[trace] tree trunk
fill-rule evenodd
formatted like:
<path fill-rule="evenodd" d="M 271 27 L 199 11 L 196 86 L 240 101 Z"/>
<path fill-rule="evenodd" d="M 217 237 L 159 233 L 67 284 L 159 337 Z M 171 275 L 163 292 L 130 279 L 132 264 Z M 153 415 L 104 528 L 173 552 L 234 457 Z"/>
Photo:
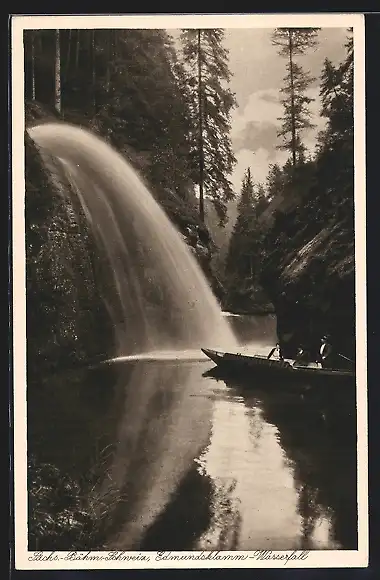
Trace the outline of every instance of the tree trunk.
<path fill-rule="evenodd" d="M 203 181 L 204 179 L 204 162 L 203 139 L 203 119 L 202 96 L 202 73 L 201 50 L 201 31 L 199 28 L 198 31 L 198 99 L 199 142 L 199 152 L 198 150 L 199 158 L 199 216 L 202 222 L 204 219 L 204 193 L 203 189 L 204 185 Z"/>
<path fill-rule="evenodd" d="M 55 46 L 56 48 L 55 55 L 55 107 L 58 113 L 61 113 L 61 70 L 60 47 L 60 34 L 59 30 L 55 30 L 55 37 L 56 42 Z"/>
<path fill-rule="evenodd" d="M 106 93 L 108 96 L 110 91 L 111 73 L 111 59 L 113 55 L 113 41 L 112 30 L 110 30 L 109 32 L 108 30 L 107 41 L 107 58 L 106 79 Z"/>
<path fill-rule="evenodd" d="M 75 65 L 77 71 L 79 66 L 79 61 L 80 43 L 80 31 L 78 28 L 77 33 L 76 50 L 75 61 Z"/>
<path fill-rule="evenodd" d="M 92 66 L 92 100 L 93 114 L 96 115 L 96 56 L 95 33 L 95 29 L 92 29 L 91 40 L 91 44 Z"/>
<path fill-rule="evenodd" d="M 296 137 L 295 116 L 295 112 L 294 108 L 295 104 L 294 85 L 293 70 L 293 43 L 292 32 L 290 29 L 289 34 L 289 61 L 290 71 L 291 105 L 291 139 L 292 159 L 292 163 L 294 168 L 296 164 Z"/>
<path fill-rule="evenodd" d="M 32 101 L 35 101 L 36 97 L 35 73 L 35 34 L 33 30 L 31 33 L 31 64 L 32 86 Z"/>
<path fill-rule="evenodd" d="M 114 58 L 117 59 L 118 57 L 118 43 L 119 39 L 118 35 L 119 31 L 118 30 L 114 30 L 113 33 L 113 42 L 112 46 Z"/>
<path fill-rule="evenodd" d="M 69 69 L 70 65 L 71 47 L 72 30 L 70 28 L 69 32 L 68 41 L 67 58 L 65 76 L 64 78 L 66 82 L 68 78 Z"/>

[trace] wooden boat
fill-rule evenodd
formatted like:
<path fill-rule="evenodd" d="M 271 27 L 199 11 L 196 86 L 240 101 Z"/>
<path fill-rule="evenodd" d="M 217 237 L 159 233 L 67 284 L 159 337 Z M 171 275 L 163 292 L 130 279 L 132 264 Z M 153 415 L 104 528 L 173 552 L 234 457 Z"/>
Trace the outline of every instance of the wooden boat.
<path fill-rule="evenodd" d="M 201 348 L 202 352 L 216 364 L 221 372 L 226 373 L 252 373 L 265 375 L 285 377 L 292 380 L 297 378 L 310 379 L 316 378 L 323 379 L 331 378 L 338 379 L 355 379 L 355 372 L 347 370 L 324 368 L 316 364 L 300 364 L 295 361 L 290 359 L 270 358 L 260 355 L 249 355 L 238 353 L 223 352 L 205 348 Z"/>

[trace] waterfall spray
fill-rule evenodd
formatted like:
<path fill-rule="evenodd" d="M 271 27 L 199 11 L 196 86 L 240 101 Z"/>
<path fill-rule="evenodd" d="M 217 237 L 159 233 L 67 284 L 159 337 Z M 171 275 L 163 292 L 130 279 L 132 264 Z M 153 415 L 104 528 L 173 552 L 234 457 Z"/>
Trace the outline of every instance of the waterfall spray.
<path fill-rule="evenodd" d="M 122 356 L 160 350 L 196 349 L 202 346 L 219 347 L 235 347 L 236 341 L 228 323 L 223 317 L 218 303 L 200 267 L 180 234 L 151 194 L 143 181 L 125 158 L 104 141 L 84 129 L 64 123 L 48 123 L 29 128 L 29 134 L 41 151 L 44 158 L 54 158 L 54 171 L 61 171 L 70 182 L 79 199 L 91 227 L 100 251 L 106 256 L 112 278 L 108 291 L 112 294 L 104 297 L 114 324 L 117 346 L 117 356 Z"/>

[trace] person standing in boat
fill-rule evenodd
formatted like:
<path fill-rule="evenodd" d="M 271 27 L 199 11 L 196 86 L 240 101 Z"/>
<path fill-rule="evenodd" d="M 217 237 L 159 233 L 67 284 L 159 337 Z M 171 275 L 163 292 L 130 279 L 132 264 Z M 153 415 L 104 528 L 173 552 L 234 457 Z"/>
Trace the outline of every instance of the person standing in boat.
<path fill-rule="evenodd" d="M 331 344 L 330 339 L 328 335 L 324 335 L 321 340 L 320 355 L 320 361 L 324 369 L 325 368 L 333 368 L 335 364 L 335 358 L 334 351 Z"/>
<path fill-rule="evenodd" d="M 355 363 L 353 359 L 344 355 L 332 346 L 332 340 L 330 335 L 324 335 L 321 340 L 320 353 L 320 358 L 323 368 L 334 369 L 342 369 L 351 370 L 355 367 Z"/>

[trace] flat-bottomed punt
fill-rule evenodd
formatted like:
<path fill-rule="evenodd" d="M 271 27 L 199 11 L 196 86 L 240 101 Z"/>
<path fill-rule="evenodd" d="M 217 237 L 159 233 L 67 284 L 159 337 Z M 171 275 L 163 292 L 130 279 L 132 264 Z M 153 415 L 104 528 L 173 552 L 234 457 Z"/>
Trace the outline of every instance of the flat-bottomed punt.
<path fill-rule="evenodd" d="M 275 376 L 292 379 L 301 378 L 306 379 L 326 379 L 330 378 L 337 379 L 350 379 L 355 380 L 355 372 L 348 370 L 324 368 L 316 363 L 310 364 L 302 364 L 290 359 L 270 358 L 260 355 L 248 355 L 240 353 L 234 353 L 218 351 L 206 348 L 201 348 L 202 352 L 216 364 L 222 373 L 234 373 L 257 374 Z"/>

